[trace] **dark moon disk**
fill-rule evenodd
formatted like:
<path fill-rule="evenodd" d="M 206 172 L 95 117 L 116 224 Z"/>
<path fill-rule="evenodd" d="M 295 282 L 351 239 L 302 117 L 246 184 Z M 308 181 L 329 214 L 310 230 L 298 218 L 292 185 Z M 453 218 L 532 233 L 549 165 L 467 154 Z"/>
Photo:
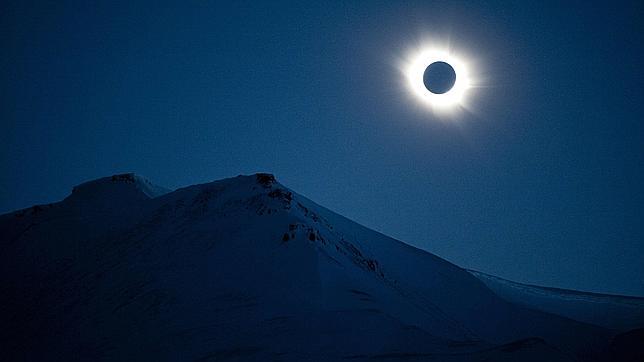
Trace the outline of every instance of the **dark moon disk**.
<path fill-rule="evenodd" d="M 456 74 L 452 66 L 445 62 L 439 61 L 429 65 L 424 72 L 423 77 L 423 82 L 425 86 L 431 93 L 438 94 L 442 94 L 447 92 L 454 86 L 456 78 Z"/>

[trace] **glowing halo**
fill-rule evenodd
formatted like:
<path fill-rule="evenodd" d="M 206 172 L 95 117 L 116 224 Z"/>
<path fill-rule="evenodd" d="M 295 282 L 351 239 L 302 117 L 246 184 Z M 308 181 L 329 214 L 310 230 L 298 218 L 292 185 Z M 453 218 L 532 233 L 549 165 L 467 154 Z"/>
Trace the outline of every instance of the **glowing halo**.
<path fill-rule="evenodd" d="M 412 93 L 424 104 L 437 111 L 449 111 L 455 108 L 463 105 L 467 91 L 471 88 L 472 84 L 466 64 L 452 53 L 448 51 L 436 48 L 429 48 L 420 51 L 409 59 L 411 60 L 406 63 L 403 70 L 407 78 L 408 86 Z M 423 76 L 425 71 L 429 65 L 436 62 L 444 62 L 449 64 L 453 68 L 456 75 L 455 83 L 449 91 L 441 94 L 433 93 L 426 88 L 423 80 Z"/>

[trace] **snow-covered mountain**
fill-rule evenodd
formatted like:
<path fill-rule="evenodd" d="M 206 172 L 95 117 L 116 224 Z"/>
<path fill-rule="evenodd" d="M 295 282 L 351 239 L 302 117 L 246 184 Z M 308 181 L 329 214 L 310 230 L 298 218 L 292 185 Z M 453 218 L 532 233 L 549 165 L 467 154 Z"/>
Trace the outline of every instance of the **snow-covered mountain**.
<path fill-rule="evenodd" d="M 59 203 L 36 206 L 0 216 L 0 310 L 0 352 L 9 360 L 190 360 L 324 361 L 349 360 L 532 361 L 597 360 L 610 357 L 612 330 L 571 315 L 525 303 L 491 288 L 487 281 L 436 256 L 366 228 L 328 210 L 279 184 L 271 174 L 242 176 L 169 191 L 131 173 L 103 178 L 75 187 L 70 196 Z"/>
<path fill-rule="evenodd" d="M 576 320 L 600 326 L 617 331 L 623 332 L 644 326 L 644 298 L 616 295 L 610 295 L 528 285 L 514 282 L 480 272 L 470 270 L 470 272 L 481 280 L 495 293 L 508 301 L 545 312 L 564 316 Z"/>

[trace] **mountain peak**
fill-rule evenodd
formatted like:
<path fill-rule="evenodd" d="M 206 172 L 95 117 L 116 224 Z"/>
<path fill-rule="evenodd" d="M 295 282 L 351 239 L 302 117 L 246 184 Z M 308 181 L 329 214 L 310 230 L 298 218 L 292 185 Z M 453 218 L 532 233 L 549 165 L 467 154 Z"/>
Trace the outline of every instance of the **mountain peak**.
<path fill-rule="evenodd" d="M 257 182 L 261 185 L 265 187 L 269 187 L 273 185 L 273 184 L 277 182 L 275 177 L 273 174 L 267 173 L 256 173 L 255 175 Z"/>
<path fill-rule="evenodd" d="M 155 185 L 145 178 L 133 173 L 123 173 L 88 181 L 76 186 L 72 189 L 72 193 L 71 197 L 78 196 L 84 196 L 88 194 L 105 193 L 117 192 L 127 190 L 136 190 L 149 198 L 160 196 L 171 190 Z"/>
<path fill-rule="evenodd" d="M 70 196 L 65 199 L 66 202 L 95 210 L 116 209 L 122 210 L 131 206 L 133 202 L 145 201 L 162 195 L 171 191 L 167 189 L 156 185 L 145 178 L 133 173 L 123 173 L 92 180 L 81 184 L 74 187 Z"/>

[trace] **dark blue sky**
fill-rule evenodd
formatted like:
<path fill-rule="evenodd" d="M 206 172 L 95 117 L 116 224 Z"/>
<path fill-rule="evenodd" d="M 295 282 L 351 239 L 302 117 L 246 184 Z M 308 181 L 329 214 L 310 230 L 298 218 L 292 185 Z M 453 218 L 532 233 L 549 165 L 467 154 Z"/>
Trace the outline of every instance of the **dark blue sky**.
<path fill-rule="evenodd" d="M 491 2 L 333 2 L 318 4 L 236 2 L 232 5 L 144 2 L 1 2 L 1 26 L 0 212 L 62 199 L 76 183 L 114 173 L 133 171 L 171 188 L 257 171 L 274 172 L 282 183 L 328 207 L 367 226 L 430 251 L 460 265 L 519 281 L 559 287 L 644 296 L 644 117 L 644 2 L 567 3 Z M 452 45 L 468 54 L 487 83 L 472 96 L 473 112 L 461 114 L 457 122 L 439 122 L 431 112 L 421 111 L 402 87 L 398 61 L 427 36 L 440 40 L 450 38 Z"/>

